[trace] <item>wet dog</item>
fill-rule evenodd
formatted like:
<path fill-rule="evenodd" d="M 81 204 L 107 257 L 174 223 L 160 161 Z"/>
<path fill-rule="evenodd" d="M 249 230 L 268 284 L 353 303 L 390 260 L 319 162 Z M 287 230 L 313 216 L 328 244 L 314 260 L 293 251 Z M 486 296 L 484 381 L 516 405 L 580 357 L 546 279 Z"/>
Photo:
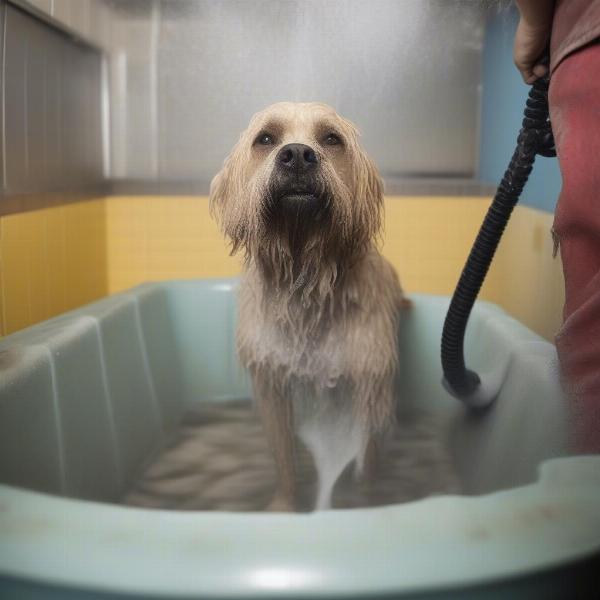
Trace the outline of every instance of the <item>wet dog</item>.
<path fill-rule="evenodd" d="M 359 145 L 357 129 L 327 105 L 315 103 L 278 103 L 255 115 L 211 184 L 211 209 L 232 245 L 232 254 L 242 250 L 245 256 L 245 271 L 241 286 L 237 340 L 240 361 L 249 370 L 263 425 L 277 465 L 278 485 L 271 510 L 294 510 L 297 482 L 294 474 L 295 429 L 314 454 L 316 463 L 323 462 L 329 475 L 320 475 L 323 492 L 316 506 L 326 508 L 328 491 L 343 468 L 354 459 L 361 473 L 370 472 L 375 461 L 377 441 L 395 422 L 394 380 L 398 362 L 397 333 L 400 309 L 406 302 L 394 270 L 377 250 L 376 240 L 381 227 L 384 185 L 375 167 Z"/>

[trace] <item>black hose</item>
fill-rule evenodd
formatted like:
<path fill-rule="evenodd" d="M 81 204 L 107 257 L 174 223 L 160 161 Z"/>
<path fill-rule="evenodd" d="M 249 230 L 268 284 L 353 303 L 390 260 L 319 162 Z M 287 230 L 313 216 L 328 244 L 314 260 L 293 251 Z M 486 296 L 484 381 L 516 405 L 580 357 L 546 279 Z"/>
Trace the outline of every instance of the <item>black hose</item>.
<path fill-rule="evenodd" d="M 443 385 L 451 394 L 473 406 L 481 405 L 481 401 L 471 402 L 481 384 L 478 374 L 466 368 L 464 356 L 464 337 L 469 316 L 506 225 L 532 169 L 536 154 L 548 157 L 556 155 L 549 118 L 548 99 L 549 78 L 545 77 L 536 80 L 529 93 L 524 112 L 524 117 L 514 153 L 486 216 L 467 260 L 451 301 L 444 325 L 441 346 L 441 357 L 444 376 Z"/>

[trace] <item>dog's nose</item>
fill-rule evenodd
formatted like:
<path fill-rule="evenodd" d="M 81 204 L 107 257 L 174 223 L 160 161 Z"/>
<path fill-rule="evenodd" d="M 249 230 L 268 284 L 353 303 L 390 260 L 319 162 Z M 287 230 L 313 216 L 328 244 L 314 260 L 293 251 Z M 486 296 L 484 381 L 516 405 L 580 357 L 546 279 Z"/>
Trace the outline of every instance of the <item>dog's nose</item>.
<path fill-rule="evenodd" d="M 289 144 L 280 149 L 276 159 L 279 165 L 285 169 L 300 172 L 306 172 L 316 167 L 319 162 L 319 158 L 316 154 L 313 149 L 306 145 L 302 144 Z"/>

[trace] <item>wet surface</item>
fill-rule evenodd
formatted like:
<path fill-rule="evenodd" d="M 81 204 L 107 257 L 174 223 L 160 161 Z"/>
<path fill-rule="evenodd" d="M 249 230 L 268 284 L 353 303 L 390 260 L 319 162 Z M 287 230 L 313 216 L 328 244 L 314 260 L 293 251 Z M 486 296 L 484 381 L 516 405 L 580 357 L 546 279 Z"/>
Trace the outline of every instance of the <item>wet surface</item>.
<path fill-rule="evenodd" d="M 247 400 L 206 405 L 186 414 L 175 436 L 136 479 L 123 499 L 124 504 L 141 507 L 185 510 L 263 511 L 272 498 L 275 487 L 275 466 L 264 436 L 260 422 L 251 402 Z M 357 480 L 352 463 L 344 472 L 334 488 L 332 508 L 350 508 L 394 504 L 416 500 L 432 495 L 460 492 L 458 481 L 439 426 L 433 419 L 423 415 L 409 419 L 404 418 L 381 452 L 376 473 L 370 480 Z M 298 491 L 298 508 L 302 511 L 313 510 L 317 485 L 315 468 L 310 454 L 298 440 L 297 465 Z"/>

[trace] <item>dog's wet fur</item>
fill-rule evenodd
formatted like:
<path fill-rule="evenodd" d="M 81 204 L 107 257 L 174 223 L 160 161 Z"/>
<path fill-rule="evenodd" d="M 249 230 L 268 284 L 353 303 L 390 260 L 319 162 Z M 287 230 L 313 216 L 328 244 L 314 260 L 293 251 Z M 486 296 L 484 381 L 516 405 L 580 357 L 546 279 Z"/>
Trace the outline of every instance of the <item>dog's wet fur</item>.
<path fill-rule="evenodd" d="M 211 185 L 211 210 L 231 243 L 232 253 L 243 252 L 246 263 L 239 296 L 238 352 L 242 363 L 251 373 L 254 395 L 277 467 L 278 486 L 271 506 L 272 510 L 295 510 L 297 503 L 294 430 L 314 431 L 310 424 L 321 426 L 317 416 L 327 403 L 342 407 L 339 419 L 330 419 L 333 425 L 346 419 L 358 433 L 350 453 L 363 474 L 370 469 L 382 440 L 395 424 L 394 379 L 398 364 L 397 334 L 401 310 L 407 304 L 393 268 L 379 253 L 376 242 L 382 226 L 383 183 L 375 167 L 359 145 L 357 128 L 327 105 L 315 103 L 278 103 L 255 115 Z M 339 431 L 335 434 L 341 439 L 349 438 Z"/>

